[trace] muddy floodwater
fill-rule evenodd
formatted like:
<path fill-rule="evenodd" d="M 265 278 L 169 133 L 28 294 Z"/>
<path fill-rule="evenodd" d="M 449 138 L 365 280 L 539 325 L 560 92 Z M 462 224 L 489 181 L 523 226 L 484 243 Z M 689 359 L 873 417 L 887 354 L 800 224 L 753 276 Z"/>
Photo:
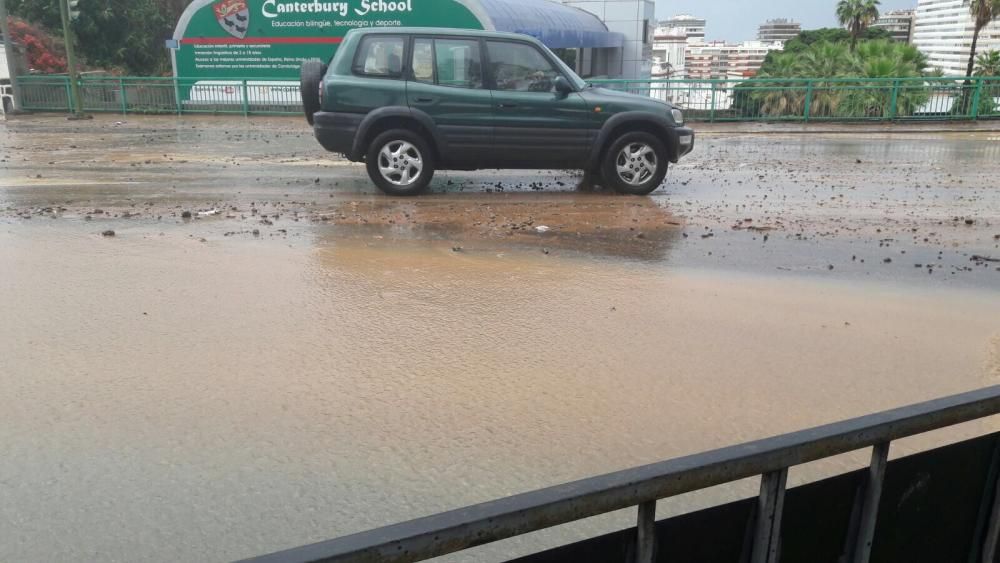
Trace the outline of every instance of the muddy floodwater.
<path fill-rule="evenodd" d="M 222 561 L 255 555 L 536 488 L 1000 382 L 1000 133 L 860 130 L 824 134 L 770 133 L 705 126 L 695 154 L 672 170 L 664 187 L 649 198 L 621 197 L 581 183 L 575 172 L 441 172 L 426 197 L 399 200 L 375 193 L 360 167 L 322 152 L 300 121 L 102 117 L 80 125 L 59 118 L 31 117 L 0 124 L 0 505 L 0 561 Z M 630 524 L 627 512 L 487 547 L 450 561 L 496 561 Z M 659 514 L 675 514 L 754 493 L 757 483 L 749 481 L 660 502 Z M 893 457 L 998 428 L 988 421 L 893 444 Z M 865 452 L 790 470 L 793 485 L 863 465 Z"/>

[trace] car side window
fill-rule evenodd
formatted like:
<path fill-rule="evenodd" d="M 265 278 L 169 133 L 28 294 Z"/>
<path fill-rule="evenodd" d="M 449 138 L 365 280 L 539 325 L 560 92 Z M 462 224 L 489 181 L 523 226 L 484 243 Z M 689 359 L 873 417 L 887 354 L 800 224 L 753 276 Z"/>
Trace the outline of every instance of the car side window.
<path fill-rule="evenodd" d="M 374 35 L 363 38 L 358 48 L 353 67 L 355 73 L 369 76 L 396 77 L 401 75 L 404 49 L 404 41 L 402 37 Z"/>
<path fill-rule="evenodd" d="M 434 83 L 434 66 L 433 43 L 431 39 L 418 38 L 414 40 L 411 66 L 414 80 L 426 83 Z"/>
<path fill-rule="evenodd" d="M 475 89 L 483 88 L 483 77 L 479 44 L 478 40 L 437 38 L 432 41 L 438 85 L 445 86 Z"/>
<path fill-rule="evenodd" d="M 488 41 L 487 46 L 491 71 L 496 90 L 531 92 L 553 92 L 555 79 L 560 73 L 536 47 L 527 44 L 501 41 Z"/>

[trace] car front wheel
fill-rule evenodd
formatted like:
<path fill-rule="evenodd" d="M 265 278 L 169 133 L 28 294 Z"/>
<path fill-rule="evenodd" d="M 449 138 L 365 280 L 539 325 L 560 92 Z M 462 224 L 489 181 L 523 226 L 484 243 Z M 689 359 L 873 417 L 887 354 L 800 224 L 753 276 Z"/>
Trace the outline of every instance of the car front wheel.
<path fill-rule="evenodd" d="M 667 151 L 663 142 L 652 134 L 641 132 L 632 132 L 621 136 L 611 144 L 602 161 L 602 176 L 605 183 L 620 193 L 635 195 L 647 195 L 659 187 L 667 173 L 668 163 Z"/>
<path fill-rule="evenodd" d="M 427 142 L 419 135 L 407 129 L 388 130 L 377 136 L 369 147 L 366 157 L 366 168 L 371 179 L 382 191 L 390 195 L 401 196 L 417 195 L 426 190 L 434 174 L 433 156 Z"/>

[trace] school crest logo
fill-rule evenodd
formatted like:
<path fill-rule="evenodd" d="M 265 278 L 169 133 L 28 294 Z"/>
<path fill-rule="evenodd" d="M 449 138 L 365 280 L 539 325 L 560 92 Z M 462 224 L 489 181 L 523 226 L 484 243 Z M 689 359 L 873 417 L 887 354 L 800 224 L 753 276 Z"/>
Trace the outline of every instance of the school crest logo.
<path fill-rule="evenodd" d="M 239 39 L 244 39 L 248 31 L 250 14 L 245 0 L 223 0 L 213 6 L 214 11 L 217 20 L 221 27 L 231 35 Z"/>

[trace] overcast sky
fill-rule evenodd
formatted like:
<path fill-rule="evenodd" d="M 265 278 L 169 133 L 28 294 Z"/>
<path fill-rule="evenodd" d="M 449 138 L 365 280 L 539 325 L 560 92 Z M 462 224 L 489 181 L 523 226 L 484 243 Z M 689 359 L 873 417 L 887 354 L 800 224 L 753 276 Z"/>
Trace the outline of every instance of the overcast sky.
<path fill-rule="evenodd" d="M 835 12 L 836 0 L 656 0 L 657 14 L 658 19 L 665 19 L 675 14 L 687 13 L 707 19 L 706 38 L 710 40 L 726 40 L 735 41 L 755 39 L 758 25 L 768 19 L 777 18 L 790 18 L 802 23 L 804 29 L 809 29 L 836 25 Z M 881 0 L 881 10 L 915 8 L 918 0 Z"/>

